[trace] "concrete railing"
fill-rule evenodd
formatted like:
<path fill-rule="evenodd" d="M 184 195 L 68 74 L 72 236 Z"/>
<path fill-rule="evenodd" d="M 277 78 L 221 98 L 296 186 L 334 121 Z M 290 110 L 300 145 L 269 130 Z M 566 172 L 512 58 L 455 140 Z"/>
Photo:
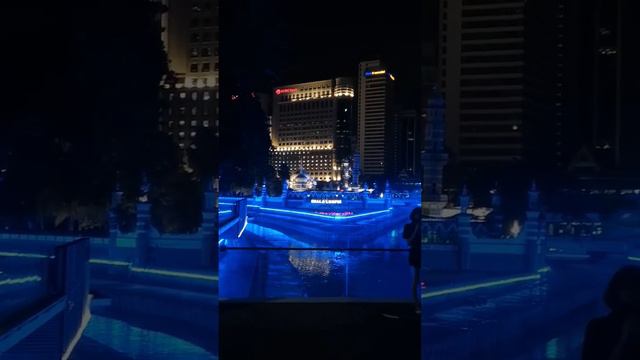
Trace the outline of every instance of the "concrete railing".
<path fill-rule="evenodd" d="M 67 359 L 81 335 L 88 321 L 89 262 L 89 239 L 85 238 L 66 243 L 55 248 L 55 254 L 52 260 L 52 265 L 47 276 L 51 290 L 50 296 L 43 300 L 44 305 L 25 314 L 21 320 L 17 320 L 0 335 L 0 358 L 5 359 Z"/>

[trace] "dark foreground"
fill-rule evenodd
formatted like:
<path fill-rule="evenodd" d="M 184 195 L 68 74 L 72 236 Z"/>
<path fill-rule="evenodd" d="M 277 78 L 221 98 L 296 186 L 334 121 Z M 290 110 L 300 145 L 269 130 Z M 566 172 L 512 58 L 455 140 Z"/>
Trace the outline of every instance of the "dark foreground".
<path fill-rule="evenodd" d="M 220 302 L 220 350 L 220 359 L 256 359 L 260 358 L 289 359 L 400 359 L 412 360 L 420 358 L 420 317 L 415 312 L 412 303 L 349 302 L 342 300 L 321 302 L 288 300 L 287 302 L 274 302 L 258 303 L 227 301 Z"/>

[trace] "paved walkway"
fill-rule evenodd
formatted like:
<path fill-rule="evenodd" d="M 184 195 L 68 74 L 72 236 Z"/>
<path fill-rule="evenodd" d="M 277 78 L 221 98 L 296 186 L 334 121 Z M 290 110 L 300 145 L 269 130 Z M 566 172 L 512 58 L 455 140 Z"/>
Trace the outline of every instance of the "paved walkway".
<path fill-rule="evenodd" d="M 121 320 L 97 315 L 93 315 L 84 334 L 71 357 L 72 360 L 108 360 L 177 360 L 182 359 L 205 360 L 217 360 L 216 356 L 197 346 L 180 338 L 161 332 L 149 330 L 141 327 L 135 326 Z"/>
<path fill-rule="evenodd" d="M 550 331 L 559 325 L 559 320 L 574 311 L 597 306 L 608 280 L 617 267 L 615 264 L 577 264 L 573 265 L 555 267 L 540 279 L 486 289 L 464 292 L 427 300 L 423 304 L 422 334 L 423 354 L 424 360 L 477 358 L 514 359 L 523 355 L 523 351 L 546 337 L 552 338 Z M 573 328 L 585 327 L 587 319 L 568 321 Z"/>

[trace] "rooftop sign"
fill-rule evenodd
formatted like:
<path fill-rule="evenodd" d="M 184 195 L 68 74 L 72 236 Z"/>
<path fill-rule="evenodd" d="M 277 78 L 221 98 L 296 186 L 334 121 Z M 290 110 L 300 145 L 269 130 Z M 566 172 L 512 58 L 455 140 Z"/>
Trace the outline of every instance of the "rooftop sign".
<path fill-rule="evenodd" d="M 286 94 L 295 92 L 298 90 L 295 88 L 284 88 L 280 89 L 276 89 L 275 92 L 276 95 Z"/>

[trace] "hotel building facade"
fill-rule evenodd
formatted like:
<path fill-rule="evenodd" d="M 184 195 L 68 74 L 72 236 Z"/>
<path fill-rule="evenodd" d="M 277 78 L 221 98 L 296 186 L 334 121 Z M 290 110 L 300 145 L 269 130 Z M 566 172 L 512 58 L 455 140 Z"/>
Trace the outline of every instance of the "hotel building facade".
<path fill-rule="evenodd" d="M 271 135 L 272 148 L 271 155 L 272 166 L 279 173 L 284 166 L 288 167 L 292 175 L 302 168 L 313 178 L 319 181 L 342 181 L 341 164 L 345 158 L 351 157 L 355 132 L 353 101 L 355 94 L 352 78 L 337 78 L 328 80 L 310 82 L 288 85 L 274 89 Z"/>
<path fill-rule="evenodd" d="M 194 142 L 199 130 L 203 128 L 212 128 L 217 137 L 218 133 L 218 120 L 219 58 L 218 53 L 219 25 L 218 0 L 189 1 L 179 0 L 163 0 L 162 2 L 168 9 L 161 17 L 163 30 L 162 37 L 167 55 L 169 68 L 171 72 L 162 82 L 160 95 L 164 105 L 160 115 L 159 128 L 171 136 L 181 149 L 196 148 Z"/>

